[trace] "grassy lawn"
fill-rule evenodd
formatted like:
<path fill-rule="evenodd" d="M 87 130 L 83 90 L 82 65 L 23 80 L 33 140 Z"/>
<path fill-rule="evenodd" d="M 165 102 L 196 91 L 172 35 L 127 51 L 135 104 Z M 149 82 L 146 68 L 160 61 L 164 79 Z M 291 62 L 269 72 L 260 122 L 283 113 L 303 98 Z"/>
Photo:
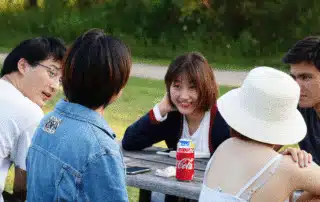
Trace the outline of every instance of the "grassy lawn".
<path fill-rule="evenodd" d="M 283 71 L 288 72 L 288 67 L 283 65 L 284 64 L 278 65 L 279 62 L 277 60 L 281 57 L 271 57 L 269 58 L 265 58 L 261 59 L 258 61 L 242 61 L 239 59 L 227 60 L 223 59 L 218 62 L 215 62 L 209 61 L 211 66 L 215 69 L 220 70 L 241 71 L 249 71 L 255 67 L 258 66 L 270 66 L 276 68 L 277 68 Z M 148 64 L 153 65 L 166 66 L 166 67 L 170 64 L 171 60 L 167 59 L 155 59 L 139 57 L 135 56 L 134 58 L 133 56 L 133 62 L 136 63 Z M 7 53 L 12 49 L 5 48 L 0 46 L 0 53 Z M 2 67 L 2 61 L 0 61 L 0 67 Z"/>
<path fill-rule="evenodd" d="M 281 69 L 282 70 L 287 70 L 287 66 L 281 62 L 281 58 L 283 57 L 284 53 L 275 53 L 271 55 L 267 56 L 253 57 L 255 56 L 243 57 L 245 56 L 236 55 L 206 54 L 204 52 L 204 55 L 208 60 L 214 69 L 222 70 L 245 71 L 250 70 L 256 66 L 269 66 Z M 130 39 L 124 39 L 130 47 L 132 51 L 134 63 L 141 63 L 155 65 L 168 66 L 173 59 L 177 56 L 184 52 L 175 52 L 167 48 L 169 47 L 155 46 L 148 49 L 140 44 L 136 44 L 134 40 Z M 0 33 L 0 37 L 3 39 L 0 42 L 0 53 L 8 53 L 14 47 L 23 40 L 33 37 L 38 36 L 31 33 L 15 33 L 14 37 L 4 32 L 5 33 Z M 149 52 L 157 52 L 169 53 L 167 54 L 161 54 L 157 56 L 151 56 L 155 54 L 149 54 Z M 71 45 L 69 42 L 67 46 Z"/>
<path fill-rule="evenodd" d="M 270 66 L 279 69 L 283 71 L 287 71 L 287 66 L 281 63 L 281 58 L 283 54 L 273 56 L 256 58 L 252 57 L 253 58 L 241 57 L 217 57 L 212 60 L 208 59 L 211 66 L 215 69 L 220 70 L 243 71 L 248 71 L 252 69 L 257 66 Z M 169 58 L 165 58 L 161 59 L 157 58 L 156 59 L 147 57 L 144 57 L 137 52 L 133 57 L 133 63 L 140 63 L 154 65 L 168 66 L 175 57 Z M 4 47 L 6 46 L 1 46 L 0 42 L 0 53 L 8 53 L 12 48 Z M 178 53 L 174 55 L 178 56 Z M 14 47 L 16 45 L 11 46 Z"/>
<path fill-rule="evenodd" d="M 153 80 L 134 78 L 130 78 L 128 84 L 124 90 L 123 95 L 116 102 L 111 105 L 106 109 L 105 118 L 113 129 L 117 135 L 117 139 L 121 140 L 124 132 L 126 128 L 136 120 L 143 115 L 153 107 L 156 103 L 160 101 L 165 93 L 165 87 L 163 81 Z M 52 110 L 56 102 L 63 96 L 62 92 L 59 92 L 56 97 L 45 106 L 44 110 L 46 113 Z M 132 187 L 128 187 L 129 199 L 133 202 L 138 201 L 138 189 Z M 14 176 L 12 170 L 8 176 L 5 190 L 11 192 L 12 189 Z M 222 94 L 231 89 L 230 87 L 220 86 L 220 93 Z M 165 147 L 165 142 L 160 142 L 155 146 Z"/>
<path fill-rule="evenodd" d="M 249 59 L 250 58 L 215 58 L 214 61 L 209 60 L 210 65 L 215 69 L 220 70 L 241 71 L 249 71 L 255 67 L 258 66 L 269 66 L 280 69 L 280 70 L 284 71 L 288 71 L 288 67 L 285 65 L 281 63 L 281 58 L 283 54 L 279 54 L 279 55 L 267 57 L 261 57 L 257 59 L 253 58 Z M 168 66 L 170 63 L 174 58 L 170 59 L 159 59 L 145 58 L 137 56 L 136 55 L 133 59 L 134 63 L 141 63 L 155 65 Z"/>
<path fill-rule="evenodd" d="M 121 140 L 124 132 L 127 127 L 132 123 L 151 109 L 154 105 L 160 101 L 165 93 L 165 89 L 163 81 L 153 80 L 134 78 L 130 78 L 128 84 L 124 90 L 123 95 L 114 103 L 106 109 L 105 118 L 113 129 L 117 135 L 117 139 Z M 129 199 L 133 202 L 138 201 L 139 194 L 138 189 L 132 187 L 128 187 Z M 45 106 L 44 110 L 46 113 L 52 110 L 56 102 L 63 96 L 62 92 L 59 92 L 56 97 Z M 14 176 L 12 170 L 11 171 L 7 179 L 5 190 L 11 192 L 12 189 Z M 221 95 L 231 89 L 231 87 L 220 86 L 220 93 Z M 165 147 L 165 142 L 160 142 L 155 146 Z"/>

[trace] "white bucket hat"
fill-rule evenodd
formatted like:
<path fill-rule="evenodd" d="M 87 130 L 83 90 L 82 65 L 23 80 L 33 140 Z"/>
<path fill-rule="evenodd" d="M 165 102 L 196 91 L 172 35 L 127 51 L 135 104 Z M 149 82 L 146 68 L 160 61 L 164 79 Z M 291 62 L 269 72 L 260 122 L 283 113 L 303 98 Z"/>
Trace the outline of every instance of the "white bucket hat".
<path fill-rule="evenodd" d="M 300 89 L 297 83 L 287 74 L 278 70 L 268 67 L 257 67 L 250 71 L 241 87 L 236 89 L 231 90 L 219 98 L 217 102 L 218 108 L 222 116 L 229 125 L 231 127 L 243 135 L 249 138 L 260 142 L 272 144 L 283 145 L 294 144 L 302 140 L 305 136 L 307 131 L 305 122 L 297 107 L 300 95 Z"/>

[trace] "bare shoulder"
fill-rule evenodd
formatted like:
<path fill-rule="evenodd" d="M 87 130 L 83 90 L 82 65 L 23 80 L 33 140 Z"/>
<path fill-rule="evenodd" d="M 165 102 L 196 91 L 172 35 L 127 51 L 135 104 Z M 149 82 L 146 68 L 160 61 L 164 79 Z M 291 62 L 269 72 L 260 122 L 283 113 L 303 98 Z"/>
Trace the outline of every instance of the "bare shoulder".
<path fill-rule="evenodd" d="M 301 174 L 302 173 L 298 163 L 293 161 L 293 160 L 290 155 L 284 155 L 282 158 L 280 163 L 277 169 L 277 175 L 282 179 L 286 181 L 287 188 L 291 191 L 297 190 L 297 189 L 299 186 L 299 182 L 301 182 L 301 180 L 298 180 L 298 179 Z"/>
<path fill-rule="evenodd" d="M 280 164 L 279 169 L 281 171 L 286 173 L 286 175 L 290 177 L 291 176 L 295 177 L 301 173 L 302 173 L 305 168 L 301 168 L 298 163 L 293 161 L 292 157 L 289 155 L 284 155 Z"/>
<path fill-rule="evenodd" d="M 232 145 L 236 142 L 236 138 L 232 137 L 230 138 L 229 138 L 224 141 L 218 146 L 217 151 L 219 149 L 220 150 L 224 148 L 228 147 Z"/>
<path fill-rule="evenodd" d="M 316 181 L 320 179 L 320 169 L 318 165 L 313 162 L 306 167 L 301 168 L 298 163 L 294 162 L 291 157 L 291 156 L 288 155 L 284 156 L 279 167 L 279 171 L 284 175 L 287 176 L 290 181 L 290 184 L 294 187 L 300 189 L 298 188 L 303 188 L 304 191 L 309 185 L 312 186 L 319 184 L 319 182 L 315 183 Z"/>
<path fill-rule="evenodd" d="M 308 173 L 309 171 L 318 172 L 320 171 L 320 167 L 315 163 L 313 162 L 306 167 L 301 168 L 298 163 L 293 161 L 290 155 L 284 155 L 282 160 L 281 162 L 281 166 L 282 170 L 287 171 L 289 170 L 292 173 L 288 173 L 288 174 L 297 176 L 298 173 Z"/>
<path fill-rule="evenodd" d="M 224 141 L 218 146 L 213 155 L 215 159 L 220 157 L 225 158 L 225 156 L 227 156 L 231 155 L 231 151 L 234 151 L 234 146 L 235 138 L 228 138 L 228 139 Z"/>

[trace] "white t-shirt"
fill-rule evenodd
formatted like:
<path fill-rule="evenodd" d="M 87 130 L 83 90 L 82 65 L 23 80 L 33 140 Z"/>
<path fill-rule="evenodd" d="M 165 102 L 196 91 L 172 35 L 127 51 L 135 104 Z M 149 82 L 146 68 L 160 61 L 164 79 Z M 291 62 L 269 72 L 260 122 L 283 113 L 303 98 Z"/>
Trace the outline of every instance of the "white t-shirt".
<path fill-rule="evenodd" d="M 190 135 L 188 124 L 185 116 L 183 116 L 183 127 L 182 136 L 181 138 L 187 139 L 191 139 L 194 145 L 195 151 L 195 152 L 199 152 L 208 154 L 210 153 L 209 146 L 209 137 L 208 137 L 210 125 L 210 111 L 206 111 L 202 119 L 198 128 L 194 133 L 193 135 Z"/>
<path fill-rule="evenodd" d="M 194 133 L 193 135 L 190 135 L 188 124 L 185 116 L 183 116 L 183 129 L 181 138 L 187 139 L 191 139 L 194 144 L 196 153 L 197 152 L 205 153 L 209 154 L 210 153 L 209 146 L 209 141 L 208 137 L 210 125 L 210 115 L 211 117 L 210 110 L 206 112 L 205 112 L 204 116 L 198 128 Z M 166 114 L 164 117 L 161 116 L 158 104 L 154 106 L 153 111 L 154 114 L 157 121 L 161 122 L 165 120 L 166 120 L 167 116 Z"/>
<path fill-rule="evenodd" d="M 0 193 L 3 192 L 8 171 L 8 170 L 12 163 L 21 169 L 26 170 L 26 158 L 29 146 L 30 146 L 33 134 L 44 114 L 41 108 L 22 94 L 22 93 L 6 80 L 0 79 Z M 0 194 L 0 202 L 4 201 Z"/>

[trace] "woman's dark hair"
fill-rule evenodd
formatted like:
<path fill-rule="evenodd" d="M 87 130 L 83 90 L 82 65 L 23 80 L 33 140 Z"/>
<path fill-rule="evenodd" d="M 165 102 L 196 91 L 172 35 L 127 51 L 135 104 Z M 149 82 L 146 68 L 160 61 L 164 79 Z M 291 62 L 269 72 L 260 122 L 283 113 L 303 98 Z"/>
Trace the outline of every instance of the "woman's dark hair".
<path fill-rule="evenodd" d="M 92 109 L 98 108 L 102 106 L 106 107 L 114 95 L 117 95 L 126 84 L 128 80 L 132 64 L 130 50 L 123 42 L 116 38 L 111 36 L 107 36 L 102 30 L 96 29 L 92 29 L 79 36 L 67 52 L 62 65 L 62 83 L 64 92 L 66 97 L 69 102 L 77 103 Z"/>
<path fill-rule="evenodd" d="M 185 74 L 195 86 L 197 91 L 199 94 L 199 98 L 197 106 L 198 109 L 205 111 L 209 110 L 216 102 L 218 94 L 218 87 L 214 75 L 213 71 L 207 60 L 205 59 L 203 55 L 199 53 L 192 52 L 177 57 L 170 65 L 165 76 L 165 81 L 166 87 L 169 97 L 171 104 L 174 105 L 171 101 L 170 88 L 171 84 L 181 75 Z"/>

